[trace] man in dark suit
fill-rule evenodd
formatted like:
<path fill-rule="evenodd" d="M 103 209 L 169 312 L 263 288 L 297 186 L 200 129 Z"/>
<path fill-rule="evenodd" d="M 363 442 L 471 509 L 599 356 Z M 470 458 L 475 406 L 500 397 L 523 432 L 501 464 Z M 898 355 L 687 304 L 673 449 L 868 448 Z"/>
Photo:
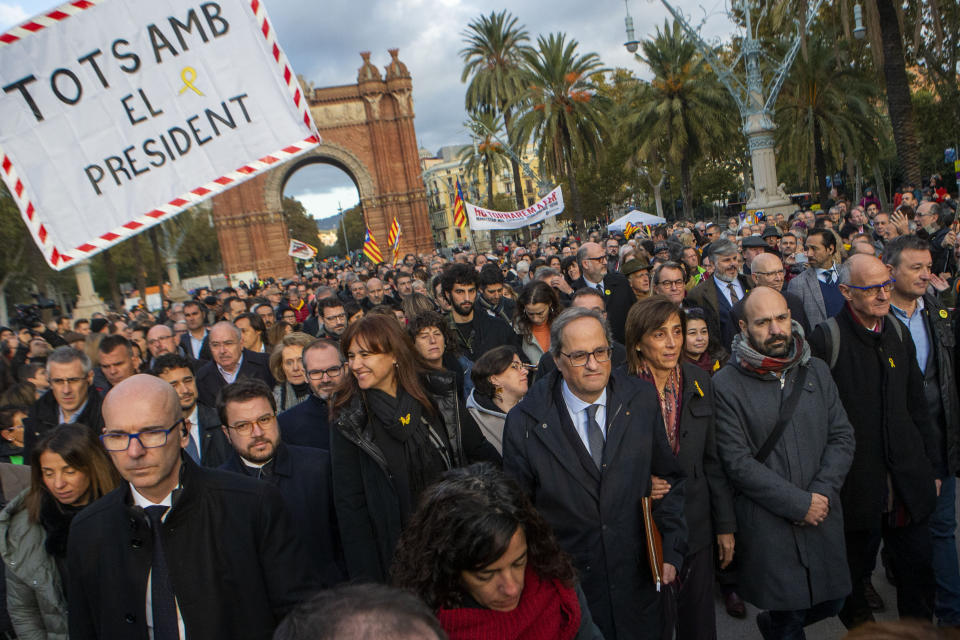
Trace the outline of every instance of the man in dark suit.
<path fill-rule="evenodd" d="M 668 481 L 670 489 L 654 508 L 654 517 L 663 539 L 663 583 L 672 583 L 686 551 L 687 530 L 683 515 L 683 473 L 667 441 L 655 388 L 621 371 L 611 374 L 611 341 L 601 313 L 573 306 L 560 314 L 551 325 L 551 349 L 559 369 L 537 382 L 506 418 L 503 444 L 504 470 L 517 480 L 554 531 L 562 548 L 572 556 L 595 623 L 608 640 L 629 640 L 659 635 L 660 596 L 652 577 L 646 549 L 641 498 L 650 494 L 652 474 Z"/>
<path fill-rule="evenodd" d="M 809 336 L 813 328 L 809 324 L 804 310 L 802 301 L 795 295 L 782 290 L 784 284 L 786 271 L 781 260 L 777 255 L 770 253 L 762 253 L 754 258 L 751 264 L 751 274 L 756 286 L 763 286 L 768 287 L 780 293 L 786 301 L 791 314 L 791 318 L 799 322 L 804 331 L 804 336 Z M 734 320 L 738 321 L 743 318 L 739 316 Z M 735 313 L 738 311 L 735 305 Z"/>
<path fill-rule="evenodd" d="M 209 406 L 216 406 L 218 393 L 227 384 L 231 383 L 242 377 L 252 377 L 261 379 L 272 388 L 275 381 L 269 369 L 269 356 L 242 348 L 242 336 L 240 330 L 230 322 L 222 321 L 212 326 L 208 335 L 208 343 L 213 361 L 205 363 L 197 372 L 197 384 L 200 402 Z"/>
<path fill-rule="evenodd" d="M 295 532 L 281 494 L 274 486 L 235 474 L 202 468 L 181 452 L 188 439 L 177 394 L 169 384 L 153 376 L 138 374 L 118 384 L 105 399 L 103 445 L 126 482 L 78 514 L 72 522 L 67 554 L 67 598 L 69 602 L 69 636 L 74 640 L 162 639 L 193 638 L 233 640 L 270 638 L 280 620 L 319 585 L 299 535 Z"/>
<path fill-rule="evenodd" d="M 278 488 L 283 496 L 295 528 L 314 563 L 314 569 L 327 587 L 343 581 L 345 573 L 334 508 L 329 454 L 326 450 L 288 445 L 282 441 L 276 417 L 276 401 L 270 388 L 257 379 L 242 379 L 223 388 L 217 409 L 223 431 L 233 450 L 221 469 L 265 480 Z"/>
<path fill-rule="evenodd" d="M 277 416 L 282 440 L 289 444 L 329 450 L 330 438 L 328 419 L 329 413 L 327 402 L 344 375 L 345 369 L 339 350 L 333 342 L 325 339 L 319 339 L 303 348 L 302 358 L 304 370 L 312 392 L 307 399 Z"/>
<path fill-rule="evenodd" d="M 805 242 L 805 249 L 808 261 L 808 268 L 799 275 L 791 279 L 787 287 L 788 292 L 797 296 L 801 299 L 809 324 L 814 328 L 825 320 L 838 314 L 844 307 L 844 299 L 839 289 L 838 265 L 836 237 L 829 229 L 814 229 L 809 234 Z"/>
<path fill-rule="evenodd" d="M 209 468 L 217 468 L 225 461 L 230 450 L 229 444 L 222 431 L 218 414 L 215 408 L 199 402 L 195 373 L 191 362 L 182 356 L 175 354 L 165 354 L 156 358 L 151 373 L 172 385 L 179 398 L 182 413 L 190 438 L 185 449 L 195 462 Z"/>
<path fill-rule="evenodd" d="M 607 273 L 607 264 L 608 256 L 601 245 L 593 242 L 587 242 L 582 245 L 576 254 L 581 273 L 581 277 L 574 281 L 571 286 L 575 290 L 585 287 L 594 288 L 604 296 L 608 321 L 614 340 L 621 343 L 625 343 L 625 327 L 627 314 L 636 299 L 626 278 L 618 272 Z"/>
<path fill-rule="evenodd" d="M 199 302 L 192 300 L 184 303 L 183 307 L 184 319 L 189 330 L 180 337 L 180 345 L 184 353 L 193 359 L 208 362 L 212 359 L 208 342 L 208 332 L 205 319 L 206 311 Z"/>
<path fill-rule="evenodd" d="M 690 291 L 687 297 L 687 306 L 702 308 L 707 318 L 710 331 L 728 351 L 734 336 L 740 331 L 733 313 L 733 307 L 744 298 L 750 287 L 747 278 L 739 273 L 741 261 L 736 245 L 727 240 L 719 240 L 711 244 L 711 261 L 715 268 L 713 276 L 705 279 Z"/>

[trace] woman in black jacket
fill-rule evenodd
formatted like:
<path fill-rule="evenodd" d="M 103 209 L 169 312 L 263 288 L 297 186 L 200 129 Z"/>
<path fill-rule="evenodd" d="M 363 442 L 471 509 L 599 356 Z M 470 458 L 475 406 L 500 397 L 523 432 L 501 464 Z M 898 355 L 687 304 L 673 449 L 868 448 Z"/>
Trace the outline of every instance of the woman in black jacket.
<path fill-rule="evenodd" d="M 500 462 L 500 457 L 483 436 L 459 397 L 453 373 L 428 369 L 401 325 L 390 317 L 373 314 L 349 325 L 341 338 L 341 351 L 350 371 L 331 401 L 331 451 L 334 497 L 349 578 L 385 582 L 398 538 L 410 517 L 422 491 L 446 471 L 476 461 Z"/>

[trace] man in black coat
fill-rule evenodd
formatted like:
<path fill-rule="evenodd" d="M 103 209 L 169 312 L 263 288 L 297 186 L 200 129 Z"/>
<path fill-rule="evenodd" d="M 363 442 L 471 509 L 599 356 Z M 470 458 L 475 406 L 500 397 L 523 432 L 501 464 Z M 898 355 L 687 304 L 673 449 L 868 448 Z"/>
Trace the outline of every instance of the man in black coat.
<path fill-rule="evenodd" d="M 853 590 L 839 616 L 848 628 L 873 618 L 865 597 L 864 582 L 874 566 L 880 538 L 891 552 L 900 616 L 931 620 L 933 612 L 934 586 L 931 541 L 928 520 L 935 506 L 940 484 L 935 472 L 941 458 L 937 432 L 931 423 L 913 341 L 904 327 L 888 315 L 892 285 L 887 267 L 875 256 L 853 255 L 840 269 L 840 290 L 847 304 L 839 314 L 815 327 L 809 342 L 814 355 L 829 363 L 840 397 L 855 432 L 856 448 L 853 462 L 841 492 L 849 567 Z"/>
<path fill-rule="evenodd" d="M 744 299 L 750 288 L 750 284 L 745 276 L 740 274 L 741 258 L 735 244 L 727 240 L 719 240 L 711 244 L 710 260 L 716 269 L 711 277 L 705 278 L 688 293 L 685 306 L 703 308 L 711 336 L 716 338 L 721 345 L 729 351 L 733 338 L 740 331 L 733 310 L 737 303 Z"/>
<path fill-rule="evenodd" d="M 223 388 L 218 409 L 223 430 L 233 450 L 221 469 L 264 480 L 276 486 L 283 496 L 296 531 L 300 534 L 316 571 L 326 587 L 343 581 L 345 573 L 334 508 L 329 454 L 326 450 L 288 445 L 282 441 L 276 418 L 276 402 L 272 392 L 261 380 L 242 379 Z"/>
<path fill-rule="evenodd" d="M 223 387 L 243 377 L 259 378 L 272 388 L 275 381 L 269 369 L 269 356 L 243 348 L 241 331 L 230 322 L 221 321 L 212 326 L 209 332 L 208 337 L 212 360 L 201 366 L 197 373 L 197 384 L 200 402 L 209 406 L 216 406 L 218 394 Z"/>
<path fill-rule="evenodd" d="M 196 380 L 192 363 L 182 356 L 175 354 L 165 354 L 156 358 L 151 373 L 169 383 L 174 389 L 179 397 L 182 414 L 190 436 L 185 450 L 197 463 L 209 468 L 217 468 L 225 461 L 231 450 L 230 446 L 221 428 L 219 417 L 215 408 L 199 402 Z"/>
<path fill-rule="evenodd" d="M 441 285 L 443 294 L 451 305 L 450 319 L 451 329 L 462 353 L 473 362 L 492 348 L 504 345 L 513 346 L 523 359 L 521 339 L 511 326 L 501 319 L 492 316 L 483 310 L 477 312 L 476 306 L 478 277 L 476 270 L 466 264 L 456 263 L 446 267 L 441 277 Z"/>
<path fill-rule="evenodd" d="M 104 425 L 101 415 L 101 397 L 92 386 L 93 376 L 92 364 L 86 354 L 69 346 L 57 347 L 48 357 L 46 367 L 50 388 L 33 405 L 24 423 L 24 459 L 29 460 L 34 444 L 48 431 L 62 423 L 77 423 L 86 425 L 98 434 Z"/>
<path fill-rule="evenodd" d="M 611 374 L 609 333 L 600 314 L 594 310 L 572 307 L 559 314 L 551 328 L 551 348 L 559 369 L 536 383 L 521 402 L 507 415 L 503 442 L 504 470 L 518 481 L 555 532 L 561 547 L 572 556 L 594 620 L 607 640 L 659 637 L 660 597 L 650 570 L 640 498 L 650 494 L 652 474 L 670 483 L 669 492 L 654 505 L 654 517 L 663 539 L 663 582 L 672 583 L 686 553 L 687 530 L 683 515 L 684 475 L 667 441 L 656 388 L 620 371 Z"/>
<path fill-rule="evenodd" d="M 576 255 L 582 276 L 570 284 L 575 291 L 584 287 L 593 288 L 604 296 L 607 318 L 614 340 L 622 344 L 625 342 L 625 330 L 626 318 L 630 308 L 636 300 L 627 278 L 618 272 L 608 273 L 606 264 L 608 257 L 601 245 L 589 241 L 582 245 Z"/>
<path fill-rule="evenodd" d="M 185 354 L 193 359 L 208 362 L 212 359 L 208 342 L 208 331 L 206 325 L 206 313 L 200 302 L 192 300 L 184 303 L 183 307 L 184 319 L 189 330 L 180 337 L 180 346 Z"/>
<path fill-rule="evenodd" d="M 104 401 L 104 446 L 126 483 L 82 511 L 72 522 L 67 555 L 69 634 L 73 640 L 141 640 L 148 637 L 183 638 L 268 640 L 285 614 L 319 585 L 279 492 L 273 485 L 229 473 L 201 468 L 180 450 L 188 439 L 177 395 L 169 384 L 151 375 L 136 375 L 118 384 Z"/>
<path fill-rule="evenodd" d="M 328 401 L 346 370 L 341 360 L 339 349 L 333 342 L 325 339 L 319 339 L 304 348 L 302 356 L 304 370 L 312 392 L 310 396 L 302 402 L 278 415 L 279 428 L 282 441 L 293 445 L 311 447 L 329 450 L 330 442 Z"/>

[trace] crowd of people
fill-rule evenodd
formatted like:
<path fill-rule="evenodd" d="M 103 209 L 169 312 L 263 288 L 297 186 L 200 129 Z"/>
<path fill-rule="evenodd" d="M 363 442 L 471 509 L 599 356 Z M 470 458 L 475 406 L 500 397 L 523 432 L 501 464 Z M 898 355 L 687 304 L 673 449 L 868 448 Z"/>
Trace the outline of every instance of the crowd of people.
<path fill-rule="evenodd" d="M 887 607 L 871 582 L 879 558 L 897 592 L 896 611 L 922 632 L 960 625 L 960 577 L 956 541 L 956 477 L 960 467 L 960 402 L 955 370 L 960 328 L 951 311 L 957 297 L 957 226 L 947 193 L 927 199 L 907 188 L 889 213 L 869 198 L 743 223 L 675 222 L 629 236 L 599 231 L 441 254 L 406 255 L 398 265 L 335 260 L 293 279 L 194 291 L 190 300 L 78 318 L 37 316 L 0 331 L 0 552 L 5 573 L 5 631 L 9 637 L 92 639 L 278 638 L 715 639 L 718 589 L 727 615 L 745 617 L 747 601 L 761 609 L 755 624 L 764 640 L 803 638 L 805 626 L 835 615 L 858 638 L 879 632 L 872 614 Z"/>

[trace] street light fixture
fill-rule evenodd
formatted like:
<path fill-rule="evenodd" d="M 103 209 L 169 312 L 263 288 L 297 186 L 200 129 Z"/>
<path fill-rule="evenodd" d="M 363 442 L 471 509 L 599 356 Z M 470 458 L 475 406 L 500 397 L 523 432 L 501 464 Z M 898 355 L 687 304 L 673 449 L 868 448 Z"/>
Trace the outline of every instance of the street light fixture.
<path fill-rule="evenodd" d="M 628 40 L 624 45 L 628 52 L 633 54 L 638 51 L 639 43 L 636 39 L 633 19 L 629 12 L 628 0 L 624 0 L 626 9 L 626 15 L 625 20 L 626 32 Z"/>
<path fill-rule="evenodd" d="M 853 34 L 856 39 L 861 40 L 865 39 L 866 35 L 866 29 L 863 23 L 862 10 L 861 4 L 859 2 L 854 5 L 854 11 L 855 27 L 853 31 Z"/>

